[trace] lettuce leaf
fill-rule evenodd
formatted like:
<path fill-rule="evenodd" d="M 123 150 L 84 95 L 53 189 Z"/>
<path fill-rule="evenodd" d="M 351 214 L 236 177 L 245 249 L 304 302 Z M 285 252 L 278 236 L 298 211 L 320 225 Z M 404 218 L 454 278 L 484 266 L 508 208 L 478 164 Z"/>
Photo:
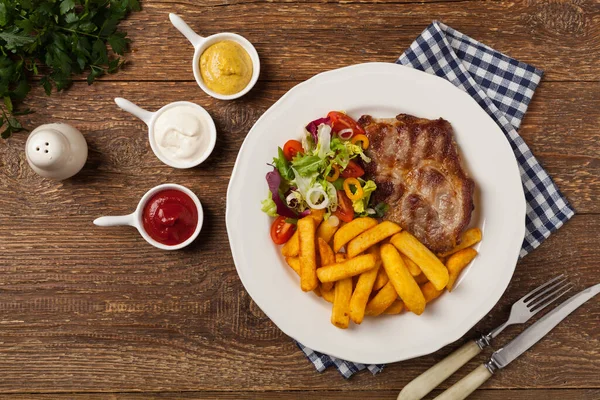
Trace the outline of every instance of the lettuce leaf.
<path fill-rule="evenodd" d="M 318 138 L 317 147 L 315 151 L 316 155 L 321 158 L 324 159 L 332 154 L 330 145 L 331 139 L 331 134 L 332 128 L 328 125 L 323 124 L 319 126 L 317 136 L 318 134 Z"/>
<path fill-rule="evenodd" d="M 261 206 L 261 211 L 265 212 L 268 216 L 274 217 L 278 216 L 277 211 L 277 206 L 273 200 L 272 198 L 272 194 L 270 192 L 268 197 L 269 198 L 267 198 L 261 202 L 262 208 Z"/>
<path fill-rule="evenodd" d="M 375 182 L 371 180 L 365 182 L 362 186 L 363 191 L 363 195 L 361 199 L 353 201 L 353 208 L 356 213 L 361 214 L 365 212 L 368 206 L 370 199 L 371 195 L 377 188 Z"/>
<path fill-rule="evenodd" d="M 349 162 L 351 154 L 349 153 L 348 149 L 345 144 L 345 142 L 338 138 L 332 138 L 330 145 L 331 150 L 336 154 L 332 162 L 340 166 L 341 170 L 345 169 Z"/>
<path fill-rule="evenodd" d="M 294 168 L 300 175 L 304 176 L 308 176 L 314 173 L 318 173 L 325 168 L 326 162 L 325 160 L 316 155 L 306 155 L 298 156 L 292 161 L 293 170 Z"/>
<path fill-rule="evenodd" d="M 290 162 L 286 159 L 281 146 L 278 149 L 278 157 L 273 158 L 273 166 L 276 168 L 283 179 L 289 181 L 293 179 L 294 175 L 291 169 Z"/>

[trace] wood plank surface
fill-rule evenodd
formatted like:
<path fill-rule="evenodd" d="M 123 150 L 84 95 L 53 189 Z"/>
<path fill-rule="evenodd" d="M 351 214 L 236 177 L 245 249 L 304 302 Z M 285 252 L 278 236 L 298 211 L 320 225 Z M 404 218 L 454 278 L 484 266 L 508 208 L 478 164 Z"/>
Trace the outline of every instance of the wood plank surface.
<path fill-rule="evenodd" d="M 362 62 L 377 61 L 394 61 L 433 20 L 438 20 L 500 51 L 545 70 L 547 80 L 598 80 L 598 55 L 600 50 L 600 4 L 596 1 L 476 1 L 423 3 L 419 2 L 362 3 L 330 2 L 278 2 L 220 3 L 219 7 L 201 6 L 194 0 L 173 2 L 143 2 L 143 12 L 133 14 L 122 26 L 133 40 L 134 52 L 128 57 L 132 67 L 109 79 L 130 80 L 193 80 L 191 72 L 192 46 L 168 21 L 168 12 L 178 13 L 200 34 L 205 36 L 224 31 L 232 31 L 247 37 L 255 46 L 262 57 L 261 72 L 263 79 L 276 80 L 305 80 L 317 72 Z"/>
<path fill-rule="evenodd" d="M 144 393 L 96 393 L 92 394 L 88 393 L 82 394 L 77 393 L 61 394 L 24 394 L 0 395 L 0 400 L 23 400 L 42 399 L 61 400 L 65 399 L 74 400 L 84 399 L 89 400 L 128 400 L 149 399 L 170 400 L 174 399 L 185 400 L 216 399 L 277 400 L 313 399 L 332 400 L 348 399 L 350 396 L 355 399 L 375 399 L 379 400 L 390 399 L 396 399 L 398 392 L 387 390 L 385 391 L 358 391 L 350 393 L 346 391 L 323 391 L 251 392 L 208 392 Z M 501 390 L 479 390 L 469 397 L 470 400 L 528 400 L 551 399 L 570 400 L 597 400 L 600 396 L 600 390 L 596 389 L 581 390 L 563 389 L 543 390 L 510 390 L 509 392 Z M 427 399 L 437 395 L 442 392 L 436 389 Z"/>
<path fill-rule="evenodd" d="M 20 218 L 21 230 L 3 224 L 0 228 L 2 252 L 0 264 L 5 265 L 0 293 L 1 331 L 0 392 L 21 392 L 24 378 L 30 391 L 68 391 L 193 390 L 233 390 L 330 389 L 361 390 L 381 388 L 399 388 L 461 344 L 456 343 L 430 356 L 390 365 L 375 379 L 366 372 L 346 381 L 334 369 L 318 375 L 290 339 L 278 330 L 251 300 L 241 286 L 226 248 L 227 243 L 223 224 L 213 222 L 202 234 L 197 244 L 187 251 L 168 253 L 151 248 L 130 229 L 118 229 L 107 232 L 89 226 L 89 217 L 70 216 L 69 229 L 60 229 L 64 222 L 53 217 Z M 600 319 L 600 302 L 590 302 L 553 331 L 548 337 L 487 383 L 486 388 L 599 388 L 600 384 L 597 327 Z M 494 309 L 475 329 L 485 331 L 502 322 L 508 314 L 510 304 L 532 288 L 556 274 L 556 266 L 570 274 L 579 290 L 597 280 L 600 254 L 596 236 L 585 233 L 600 231 L 600 216 L 577 216 L 555 235 L 519 264 L 507 294 Z M 505 343 L 520 330 L 510 328 L 498 344 Z M 210 201 L 214 221 L 222 220 L 224 210 L 212 207 Z M 34 235 L 28 226 L 45 228 Z M 481 357 L 467 366 L 472 368 L 482 361 Z M 465 337 L 475 337 L 474 330 Z"/>
<path fill-rule="evenodd" d="M 147 399 L 247 398 L 251 399 L 340 398 L 393 399 L 404 385 L 469 339 L 505 321 L 513 301 L 559 272 L 566 272 L 578 290 L 600 281 L 600 130 L 600 2 L 595 0 L 491 1 L 460 0 L 298 1 L 206 0 L 142 1 L 143 10 L 121 24 L 133 42 L 126 69 L 89 87 L 80 76 L 68 91 L 47 97 L 36 87 L 25 104 L 37 112 L 21 119 L 30 128 L 46 122 L 70 122 L 84 133 L 90 149 L 87 165 L 75 178 L 60 183 L 42 179 L 33 173 L 24 158 L 24 132 L 0 143 L 0 399 Z M 284 335 L 262 312 L 245 292 L 233 265 L 224 222 L 226 190 L 237 152 L 251 126 L 275 101 L 296 84 L 320 72 L 361 62 L 394 61 L 434 18 L 511 56 L 546 70 L 519 132 L 579 213 L 536 251 L 519 262 L 513 279 L 499 304 L 462 339 L 431 355 L 387 366 L 378 376 L 363 372 L 346 381 L 332 368 L 319 375 L 290 338 Z M 538 399 L 600 399 L 600 303 L 592 300 L 506 369 L 498 373 L 470 398 L 523 400 Z M 145 190 L 166 181 L 184 184 L 196 192 L 204 203 L 205 223 L 199 239 L 187 250 L 165 253 L 149 246 L 132 228 L 101 229 L 90 222 L 101 215 L 130 213 Z M 191 71 L 192 46 L 168 22 L 168 12 L 177 12 L 199 33 L 207 35 L 227 30 L 241 33 L 254 43 L 262 59 L 261 79 L 250 93 L 237 101 L 223 102 L 208 97 L 195 84 Z M 171 101 L 188 100 L 204 106 L 214 118 L 219 134 L 215 152 L 201 167 L 179 171 L 163 165 L 150 151 L 145 124 L 117 108 L 112 98 L 123 96 L 152 111 Z M 498 348 L 522 331 L 514 326 L 497 340 Z M 477 367 L 490 353 L 489 349 L 466 366 L 464 371 Z M 462 372 L 441 386 L 446 388 L 462 376 Z"/>

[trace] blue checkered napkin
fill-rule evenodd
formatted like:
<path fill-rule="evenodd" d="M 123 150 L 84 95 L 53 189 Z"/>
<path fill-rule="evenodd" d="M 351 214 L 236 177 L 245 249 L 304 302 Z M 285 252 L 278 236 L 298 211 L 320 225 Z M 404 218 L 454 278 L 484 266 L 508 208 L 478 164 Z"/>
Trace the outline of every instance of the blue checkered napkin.
<path fill-rule="evenodd" d="M 309 360 L 314 365 L 318 372 L 322 372 L 327 368 L 334 365 L 344 378 L 349 378 L 354 374 L 366 368 L 374 375 L 382 371 L 384 365 L 367 365 L 345 361 L 337 358 L 313 351 L 312 349 L 308 348 L 297 342 L 296 343 L 298 346 L 304 353 Z"/>
<path fill-rule="evenodd" d="M 444 78 L 471 95 L 502 129 L 510 143 L 519 164 L 527 204 L 526 219 L 526 234 L 521 250 L 520 257 L 524 256 L 542 243 L 550 234 L 559 228 L 574 215 L 574 211 L 544 169 L 540 165 L 516 130 L 518 129 L 536 88 L 541 79 L 543 72 L 529 65 L 511 58 L 437 21 L 426 28 L 405 53 L 401 55 L 397 62 Z M 298 343 L 298 345 L 319 372 L 333 365 L 346 378 L 367 367 L 373 374 L 382 371 L 383 365 L 365 365 L 348 362 L 315 352 Z"/>

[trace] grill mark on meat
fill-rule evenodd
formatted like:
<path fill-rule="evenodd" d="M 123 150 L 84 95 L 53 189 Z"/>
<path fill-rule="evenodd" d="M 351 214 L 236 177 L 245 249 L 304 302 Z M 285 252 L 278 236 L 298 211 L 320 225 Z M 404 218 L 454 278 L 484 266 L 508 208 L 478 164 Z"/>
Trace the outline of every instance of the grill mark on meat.
<path fill-rule="evenodd" d="M 378 187 L 373 196 L 373 203 L 386 202 L 390 207 L 386 218 L 396 222 L 414 235 L 434 252 L 446 252 L 459 243 L 461 234 L 469 223 L 473 207 L 473 198 L 474 184 L 462 168 L 451 125 L 443 119 L 429 120 L 401 113 L 396 118 L 375 119 L 367 115 L 361 117 L 358 122 L 363 127 L 370 142 L 370 146 L 366 152 L 373 161 L 365 165 L 365 171 L 368 177 L 374 180 Z"/>

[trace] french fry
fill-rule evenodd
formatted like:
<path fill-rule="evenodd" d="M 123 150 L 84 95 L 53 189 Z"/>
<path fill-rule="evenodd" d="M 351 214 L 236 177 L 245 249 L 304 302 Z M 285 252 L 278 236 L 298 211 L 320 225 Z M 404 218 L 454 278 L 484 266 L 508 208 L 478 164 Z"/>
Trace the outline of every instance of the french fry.
<path fill-rule="evenodd" d="M 297 257 L 299 253 L 299 245 L 298 230 L 296 230 L 289 240 L 284 244 L 281 250 L 283 256 L 286 257 Z"/>
<path fill-rule="evenodd" d="M 322 298 L 331 303 L 333 303 L 334 302 L 335 290 L 332 286 L 332 289 L 328 291 L 326 291 L 324 290 L 322 286 L 321 291 Z"/>
<path fill-rule="evenodd" d="M 286 262 L 299 276 L 301 275 L 300 262 L 298 257 L 285 257 Z"/>
<path fill-rule="evenodd" d="M 335 264 L 335 256 L 331 248 L 323 238 L 319 237 L 318 236 L 317 240 L 321 262 L 321 265 L 324 266 L 332 264 Z M 333 282 L 328 282 L 322 284 L 323 291 L 330 291 L 333 287 Z"/>
<path fill-rule="evenodd" d="M 281 251 L 284 257 L 297 257 L 299 253 L 299 233 L 297 229 L 292 236 L 283 246 Z M 313 210 L 307 217 L 311 218 L 315 221 L 315 225 L 319 224 L 322 220 L 324 214 L 322 210 Z"/>
<path fill-rule="evenodd" d="M 381 256 L 385 270 L 390 280 L 407 309 L 419 315 L 424 311 L 426 303 L 424 296 L 415 280 L 404 263 L 397 249 L 392 244 L 384 244 L 381 248 Z"/>
<path fill-rule="evenodd" d="M 340 249 L 354 238 L 359 235 L 363 232 L 377 225 L 377 221 L 375 219 L 367 217 L 360 217 L 362 218 L 357 218 L 339 228 L 334 235 L 334 244 L 333 248 L 335 252 L 339 252 Z"/>
<path fill-rule="evenodd" d="M 320 238 L 324 239 L 326 243 L 330 243 L 332 238 L 336 232 L 340 227 L 340 223 L 337 224 L 339 225 L 334 226 L 329 223 L 329 220 L 325 221 L 322 221 L 317 230 L 317 237 Z"/>
<path fill-rule="evenodd" d="M 363 232 L 349 242 L 347 246 L 347 251 L 348 257 L 352 258 L 385 239 L 401 231 L 401 227 L 393 222 L 389 221 L 384 221 Z"/>
<path fill-rule="evenodd" d="M 373 289 L 375 291 L 379 290 L 385 286 L 388 283 L 389 279 L 386 272 L 384 268 L 379 268 L 376 280 L 374 284 Z"/>
<path fill-rule="evenodd" d="M 451 250 L 447 252 L 440 254 L 441 257 L 445 257 L 455 253 L 463 249 L 468 248 L 481 241 L 482 237 L 482 231 L 478 228 L 471 228 L 464 232 L 462 236 L 460 244 L 455 247 Z"/>
<path fill-rule="evenodd" d="M 477 251 L 471 248 L 466 248 L 455 253 L 449 257 L 446 263 L 449 273 L 449 280 L 447 285 L 447 289 L 451 292 L 457 279 L 461 272 L 477 255 Z"/>
<path fill-rule="evenodd" d="M 425 283 L 429 282 L 429 281 L 426 276 L 422 273 L 419 275 L 414 277 L 415 280 L 417 284 L 421 285 Z"/>
<path fill-rule="evenodd" d="M 298 220 L 299 246 L 299 257 L 301 269 L 301 289 L 306 292 L 313 290 L 318 286 L 316 259 L 315 222 L 313 218 L 303 218 Z"/>
<path fill-rule="evenodd" d="M 301 275 L 301 270 L 300 261 L 298 257 L 286 257 L 286 262 L 300 277 Z M 322 291 L 321 289 L 318 285 L 313 291 L 317 296 L 321 297 L 321 293 Z M 323 288 L 325 288 L 325 285 L 323 285 Z M 331 288 L 328 289 L 331 290 Z"/>
<path fill-rule="evenodd" d="M 346 278 L 336 282 L 334 290 L 335 293 L 331 317 L 331 323 L 339 328 L 346 329 L 349 325 L 349 312 L 350 300 L 352 293 L 352 278 Z"/>
<path fill-rule="evenodd" d="M 344 253 L 335 253 L 335 261 L 336 263 L 340 263 L 344 262 L 347 258 L 346 254 Z"/>
<path fill-rule="evenodd" d="M 365 309 L 370 295 L 381 264 L 381 260 L 378 260 L 375 267 L 359 275 L 358 281 L 352 295 L 350 303 L 350 317 L 353 322 L 357 324 L 361 323 L 364 317 Z M 379 245 L 374 245 L 369 249 L 369 253 L 372 254 L 379 259 Z"/>
<path fill-rule="evenodd" d="M 403 302 L 399 299 L 397 299 L 382 313 L 387 314 L 397 314 L 401 313 L 404 307 L 404 306 Z"/>
<path fill-rule="evenodd" d="M 405 255 L 401 253 L 401 256 L 403 260 L 409 271 L 413 277 L 419 276 L 422 272 L 418 265 L 408 257 Z"/>
<path fill-rule="evenodd" d="M 374 268 L 376 264 L 376 257 L 371 254 L 365 254 L 351 259 L 349 259 L 343 262 L 319 268 L 317 272 L 318 279 L 322 282 L 333 282 L 352 277 Z"/>
<path fill-rule="evenodd" d="M 323 209 L 318 210 L 312 208 L 310 212 L 311 213 L 306 216 L 312 218 L 315 222 L 315 227 L 318 227 L 321 222 L 323 221 L 325 212 Z"/>
<path fill-rule="evenodd" d="M 376 316 L 382 314 L 387 308 L 391 306 L 394 301 L 398 299 L 398 295 L 392 283 L 388 282 L 368 303 L 365 310 L 365 315 L 372 316 Z"/>
<path fill-rule="evenodd" d="M 422 271 L 438 290 L 442 290 L 447 285 L 449 278 L 448 270 L 434 254 L 422 244 L 412 235 L 408 231 L 403 231 L 392 236 L 391 243 L 399 250 L 417 264 Z M 404 304 L 410 309 L 411 308 L 408 304 Z M 389 271 L 386 270 L 389 276 Z"/>
<path fill-rule="evenodd" d="M 320 287 L 318 285 L 313 291 L 318 297 L 322 297 L 322 292 Z"/>
<path fill-rule="evenodd" d="M 430 281 L 420 286 L 420 288 L 426 301 L 426 303 L 428 303 L 439 297 L 442 294 L 443 290 L 437 290 Z"/>
<path fill-rule="evenodd" d="M 317 240 L 321 262 L 322 266 L 330 265 L 335 263 L 335 255 L 333 251 L 327 242 L 327 241 L 322 238 L 318 237 Z"/>

